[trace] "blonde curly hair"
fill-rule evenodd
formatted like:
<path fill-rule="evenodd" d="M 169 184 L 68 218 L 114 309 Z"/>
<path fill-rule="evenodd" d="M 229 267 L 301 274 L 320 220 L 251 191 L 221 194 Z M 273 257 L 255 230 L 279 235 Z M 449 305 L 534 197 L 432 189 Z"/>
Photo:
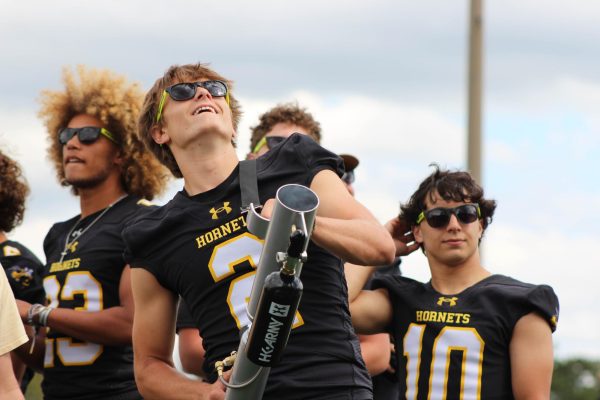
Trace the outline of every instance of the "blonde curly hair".
<path fill-rule="evenodd" d="M 127 82 L 126 78 L 109 70 L 88 68 L 80 64 L 76 69 L 76 73 L 66 66 L 63 70 L 64 91 L 43 90 L 40 97 L 41 108 L 38 114 L 43 121 L 47 129 L 49 145 L 48 156 L 55 168 L 58 180 L 64 186 L 70 186 L 65 177 L 62 156 L 63 148 L 58 139 L 58 131 L 67 125 L 74 116 L 81 114 L 87 114 L 100 120 L 108 131 L 115 135 L 123 156 L 123 163 L 121 169 L 121 180 L 125 190 L 129 194 L 140 196 L 150 200 L 164 191 L 168 177 L 168 172 L 146 148 L 137 135 L 137 125 L 143 97 L 139 84 Z M 76 195 L 78 191 L 73 187 L 73 191 Z"/>
<path fill-rule="evenodd" d="M 164 123 L 155 121 L 162 95 L 165 89 L 171 85 L 183 82 L 193 82 L 203 79 L 224 81 L 228 87 L 229 97 L 230 101 L 229 106 L 231 110 L 233 127 L 236 132 L 242 115 L 242 110 L 239 102 L 232 93 L 233 82 L 227 79 L 208 67 L 208 64 L 196 63 L 197 64 L 174 65 L 170 67 L 161 78 L 157 79 L 151 89 L 146 94 L 139 121 L 138 131 L 141 138 L 150 150 L 171 172 L 177 178 L 182 178 L 183 176 L 179 167 L 173 155 L 168 146 L 162 146 L 156 143 L 151 135 L 151 131 L 154 125 Z M 236 146 L 235 139 L 232 139 L 233 146 Z"/>

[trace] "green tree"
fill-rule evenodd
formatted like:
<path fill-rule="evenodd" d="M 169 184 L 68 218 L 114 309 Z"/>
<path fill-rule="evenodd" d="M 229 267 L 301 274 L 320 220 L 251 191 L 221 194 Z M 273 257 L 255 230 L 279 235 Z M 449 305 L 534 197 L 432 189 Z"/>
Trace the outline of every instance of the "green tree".
<path fill-rule="evenodd" d="M 576 358 L 577 359 L 555 360 L 554 368 L 551 400 L 600 400 L 600 361 L 596 361 Z"/>

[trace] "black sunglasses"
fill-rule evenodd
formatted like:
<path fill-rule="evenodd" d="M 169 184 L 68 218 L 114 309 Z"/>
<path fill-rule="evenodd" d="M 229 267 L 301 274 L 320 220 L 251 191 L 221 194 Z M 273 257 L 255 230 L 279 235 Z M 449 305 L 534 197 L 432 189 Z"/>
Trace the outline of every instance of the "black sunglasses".
<path fill-rule="evenodd" d="M 75 135 L 77 134 L 78 138 L 81 143 L 89 144 L 94 142 L 98 139 L 101 134 L 116 144 L 118 144 L 118 142 L 114 135 L 104 128 L 96 127 L 82 127 L 80 128 L 64 128 L 59 131 L 58 139 L 61 144 L 64 145 Z"/>
<path fill-rule="evenodd" d="M 349 185 L 355 182 L 355 175 L 353 169 L 352 171 L 348 171 L 343 174 L 341 178 L 345 183 Z"/>
<path fill-rule="evenodd" d="M 460 223 L 467 224 L 472 223 L 481 218 L 481 214 L 479 206 L 477 203 L 469 203 L 453 208 L 436 208 L 426 211 L 422 211 L 417 218 L 416 225 L 420 224 L 425 218 L 429 225 L 434 228 L 441 228 L 445 227 L 450 223 L 451 215 L 455 215 Z"/>
<path fill-rule="evenodd" d="M 209 81 L 197 82 L 187 82 L 175 84 L 170 86 L 165 89 L 161 98 L 156 118 L 156 124 L 160 121 L 166 98 L 167 92 L 173 100 L 180 101 L 185 101 L 193 98 L 196 93 L 197 87 L 201 87 L 205 89 L 214 97 L 225 97 L 228 105 L 230 104 L 228 89 L 225 82 L 218 80 L 207 80 Z"/>
<path fill-rule="evenodd" d="M 265 136 L 258 142 L 254 148 L 253 153 L 257 153 L 262 147 L 266 145 L 267 146 L 267 150 L 269 150 L 273 148 L 284 141 L 284 140 L 288 138 L 281 136 Z"/>

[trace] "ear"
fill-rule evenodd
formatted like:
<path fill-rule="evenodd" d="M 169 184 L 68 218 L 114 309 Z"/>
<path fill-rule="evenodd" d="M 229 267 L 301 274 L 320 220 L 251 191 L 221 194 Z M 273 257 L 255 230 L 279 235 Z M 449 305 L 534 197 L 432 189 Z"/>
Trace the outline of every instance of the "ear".
<path fill-rule="evenodd" d="M 170 138 L 168 134 L 165 129 L 164 129 L 162 124 L 156 124 L 151 127 L 150 133 L 153 139 L 156 143 L 161 145 L 166 144 L 169 142 Z"/>
<path fill-rule="evenodd" d="M 420 225 L 414 225 L 412 229 L 413 235 L 415 239 L 415 243 L 416 242 L 422 245 L 423 243 L 423 236 L 422 234 Z"/>
<path fill-rule="evenodd" d="M 483 233 L 484 229 L 483 226 L 483 221 L 484 220 L 480 219 L 478 221 L 478 240 L 481 240 Z"/>

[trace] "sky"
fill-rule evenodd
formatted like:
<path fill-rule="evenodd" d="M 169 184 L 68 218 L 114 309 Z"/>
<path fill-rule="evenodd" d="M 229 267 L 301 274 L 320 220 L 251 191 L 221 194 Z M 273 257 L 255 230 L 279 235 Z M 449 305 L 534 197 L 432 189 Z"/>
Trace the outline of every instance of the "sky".
<path fill-rule="evenodd" d="M 353 154 L 360 159 L 355 186 L 358 200 L 367 206 L 382 223 L 392 218 L 436 163 L 445 168 L 466 169 L 468 18 L 468 1 L 342 0 L 289 2 L 264 0 L 215 2 L 180 0 L 150 3 L 142 0 L 30 1 L 0 0 L 0 148 L 21 163 L 32 190 L 24 223 L 9 236 L 28 246 L 43 260 L 42 240 L 52 224 L 78 214 L 78 200 L 58 184 L 46 154 L 46 133 L 37 115 L 40 90 L 61 88 L 61 68 L 78 64 L 112 69 L 141 84 L 145 91 L 172 64 L 205 62 L 235 83 L 233 90 L 245 112 L 239 128 L 238 154 L 242 159 L 249 148 L 249 127 L 256 125 L 260 114 L 278 103 L 294 101 L 307 108 L 322 125 L 324 146 L 336 152 Z M 490 270 L 527 282 L 551 284 L 560 299 L 561 314 L 554 340 L 557 358 L 582 356 L 600 358 L 600 252 L 594 251 L 600 244 L 600 184 L 600 60 L 598 56 L 600 3 L 581 1 L 567 4 L 558 0 L 504 1 L 484 3 L 483 184 L 487 197 L 496 199 L 499 207 L 482 243 L 483 265 Z M 403 274 L 424 281 L 430 276 L 425 257 L 418 251 L 403 260 Z M 183 184 L 175 180 L 157 203 L 164 204 Z"/>

